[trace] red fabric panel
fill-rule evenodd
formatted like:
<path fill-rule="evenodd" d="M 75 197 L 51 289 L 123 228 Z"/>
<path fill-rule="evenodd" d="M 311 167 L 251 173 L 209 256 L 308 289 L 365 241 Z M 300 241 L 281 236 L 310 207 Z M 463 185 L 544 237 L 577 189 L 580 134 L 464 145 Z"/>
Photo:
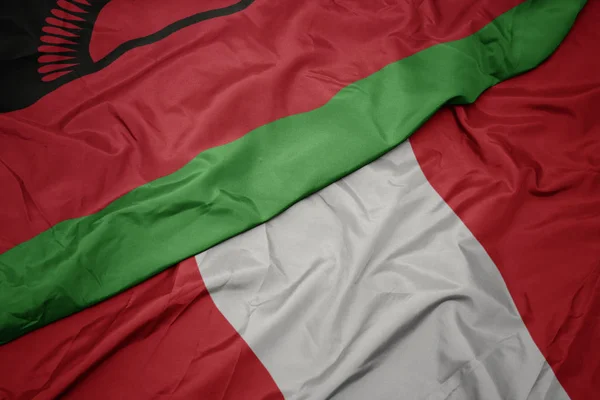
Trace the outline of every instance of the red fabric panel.
<path fill-rule="evenodd" d="M 204 285 L 196 263 L 192 258 L 123 293 L 93 307 L 42 328 L 0 347 L 0 399 L 71 399 L 100 400 L 111 399 L 144 400 L 161 398 L 188 400 L 282 399 L 283 397 L 267 371 L 247 345 L 216 307 Z"/>
<path fill-rule="evenodd" d="M 243 12 L 202 22 L 179 31 L 156 43 L 131 50 L 103 70 L 66 84 L 25 109 L 0 115 L 0 186 L 4 190 L 0 199 L 0 253 L 27 240 L 61 221 L 90 214 L 138 186 L 176 171 L 203 150 L 235 140 L 255 128 L 284 116 L 310 110 L 322 105 L 343 87 L 378 70 L 387 64 L 438 43 L 467 36 L 524 0 L 388 1 L 360 0 L 281 1 L 256 1 Z M 162 7 L 153 8 L 153 18 L 138 19 L 136 28 L 122 28 L 124 41 L 140 29 L 156 29 L 155 19 L 162 13 Z M 128 2 L 114 0 L 106 7 L 112 7 L 98 20 L 106 25 L 110 15 L 116 15 Z"/>
<path fill-rule="evenodd" d="M 191 15 L 228 6 L 234 4 L 239 0 L 178 0 L 174 1 L 156 0 L 133 1 L 129 0 L 111 0 L 102 10 L 95 24 L 91 39 L 89 52 L 92 59 L 96 61 L 102 58 L 124 42 L 154 33 L 165 27 Z"/>
<path fill-rule="evenodd" d="M 429 121 L 410 141 L 428 180 L 461 218 L 486 249 L 500 270 L 523 319 L 535 341 L 556 373 L 558 378 L 573 400 L 588 400 L 600 394 L 600 53 L 600 33 L 596 27 L 600 18 L 600 1 L 590 1 L 569 36 L 550 60 L 534 71 L 502 83 L 488 91 L 472 106 L 446 108 Z"/>

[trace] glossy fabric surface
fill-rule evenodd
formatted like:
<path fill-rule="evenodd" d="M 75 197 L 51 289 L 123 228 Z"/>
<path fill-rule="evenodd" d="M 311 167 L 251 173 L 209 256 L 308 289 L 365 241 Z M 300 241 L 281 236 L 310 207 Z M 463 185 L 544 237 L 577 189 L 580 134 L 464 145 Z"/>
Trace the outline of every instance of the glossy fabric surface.
<path fill-rule="evenodd" d="M 486 249 L 502 274 L 517 306 L 534 339 L 572 398 L 587 399 L 600 392 L 600 257 L 600 102 L 600 34 L 596 26 L 600 18 L 600 2 L 594 1 L 587 5 L 573 29 L 555 54 L 536 70 L 492 88 L 471 106 L 444 109 L 411 138 L 412 144 L 428 180 L 465 223 Z"/>
<path fill-rule="evenodd" d="M 196 257 L 201 274 L 216 305 L 261 360 L 287 399 L 416 399 L 441 400 L 568 399 L 528 332 L 496 267 L 483 248 L 426 180 L 408 142 L 385 156 L 294 206 L 274 220 L 212 248 Z"/>
<path fill-rule="evenodd" d="M 537 345 L 572 399 L 587 400 L 598 394 L 598 59 L 590 49 L 596 49 L 600 40 L 595 28 L 599 19 L 600 2 L 590 2 L 551 60 L 526 75 L 504 82 L 486 92 L 474 106 L 443 108 L 410 139 L 421 168 L 433 187 L 446 200 L 428 211 L 444 216 L 417 238 L 414 255 L 406 245 L 396 259 L 418 260 L 418 249 L 434 249 L 422 257 L 421 268 L 403 280 L 396 279 L 410 270 L 406 263 L 390 269 L 369 254 L 381 254 L 379 242 L 393 246 L 393 237 L 363 229 L 376 223 L 401 233 L 402 226 L 371 218 L 368 222 L 364 216 L 382 215 L 410 196 L 408 186 L 393 186 L 401 181 L 392 179 L 377 190 L 373 179 L 363 182 L 351 176 L 345 180 L 369 189 L 361 199 L 347 185 L 328 190 L 332 210 L 323 209 L 323 197 L 315 196 L 307 203 L 300 203 L 296 208 L 311 210 L 311 203 L 328 217 L 323 220 L 312 220 L 317 227 L 337 227 L 323 232 L 305 224 L 311 219 L 303 219 L 297 233 L 285 231 L 285 237 L 274 240 L 290 245 L 270 250 L 263 225 L 247 236 L 257 240 L 221 245 L 239 256 L 230 257 L 216 249 L 201 267 L 217 279 L 216 265 L 208 260 L 246 267 L 260 261 L 243 251 L 244 248 L 257 248 L 254 255 L 282 259 L 288 251 L 299 256 L 279 265 L 309 274 L 342 273 L 340 266 L 366 265 L 362 290 L 346 285 L 346 294 L 354 289 L 392 299 L 401 286 L 429 276 L 424 273 L 434 265 L 458 265 L 456 254 L 479 254 L 466 268 L 487 267 L 488 274 L 458 274 L 456 268 L 432 272 L 441 277 L 449 274 L 454 280 L 441 283 L 480 282 L 475 286 L 455 285 L 454 290 L 469 295 L 445 300 L 414 316 L 414 331 L 400 332 L 380 341 L 382 348 L 390 349 L 406 340 L 420 342 L 443 337 L 447 326 L 463 324 L 461 336 L 452 335 L 450 341 L 475 344 L 471 350 L 461 345 L 453 352 L 438 342 L 439 365 L 451 367 L 454 360 L 479 359 L 497 331 L 488 329 L 491 315 L 476 312 L 495 307 L 504 323 L 499 332 L 519 332 L 519 346 L 503 346 L 498 353 L 509 357 L 488 357 L 483 365 L 493 365 L 492 382 L 477 376 L 467 376 L 457 388 L 476 390 L 477 382 L 501 388 L 515 376 L 505 367 L 537 359 L 514 308 L 513 301 Z M 32 332 L 0 348 L 0 398 L 129 398 L 280 399 L 281 394 L 248 347 L 241 346 L 233 329 L 209 300 L 195 262 L 187 262 L 96 306 Z M 372 348 L 352 347 L 373 362 L 361 371 L 372 380 L 385 375 L 385 366 L 405 363 L 402 357 L 386 358 Z M 542 373 L 530 393 L 532 400 L 546 394 L 549 400 L 564 394 L 547 368 L 531 369 Z M 409 169 L 407 163 L 393 163 L 392 153 L 376 164 L 364 168 L 363 177 L 378 177 L 368 173 L 378 171 L 391 178 Z M 216 297 L 223 302 L 222 292 L 249 290 L 242 280 L 237 288 L 220 279 L 207 282 Z M 294 278 L 303 287 L 320 282 L 279 275 L 275 269 L 270 272 L 275 278 L 264 283 L 264 292 Z M 303 261 L 314 259 L 316 253 L 335 254 L 337 251 L 345 257 L 340 259 L 320 257 L 330 262 L 328 270 Z M 336 347 L 324 345 L 322 354 L 313 343 L 301 348 L 319 360 L 332 361 L 327 357 Z M 395 368 L 386 383 L 402 379 L 420 367 L 423 353 L 418 354 L 408 373 Z M 393 309 L 386 301 L 372 302 L 373 319 L 382 309 L 405 315 L 409 311 Z M 339 250 L 344 242 L 362 232 L 356 251 Z M 465 232 L 451 237 L 468 245 L 458 250 L 447 237 L 434 234 L 438 232 Z M 414 333 L 425 324 L 436 325 L 431 316 L 438 315 L 440 324 L 416 339 Z M 228 318 L 238 326 L 248 312 L 242 307 Z M 325 233 L 349 232 L 347 235 L 328 235 L 326 240 L 314 241 L 301 232 L 309 232 L 318 239 Z M 358 306 L 337 317 L 345 328 Z M 407 235 L 396 233 L 398 243 L 425 229 L 419 225 Z M 321 333 L 336 328 L 330 322 L 312 327 Z M 425 201 L 409 202 L 411 210 L 425 210 Z M 247 282 L 270 267 L 260 264 L 260 269 L 249 273 Z M 287 358 L 278 374 L 284 377 L 292 366 Z M 344 310 L 344 303 L 327 303 L 316 311 L 323 312 L 332 305 Z M 400 212 L 390 218 L 410 222 L 411 216 Z M 506 282 L 506 287 L 489 266 L 492 261 Z M 367 209 L 359 206 L 374 198 L 378 206 Z M 384 323 L 388 331 L 399 323 L 392 318 Z M 398 193 L 385 208 L 386 194 Z M 315 336 L 316 343 L 326 343 L 327 335 Z M 341 388 L 339 393 L 352 393 L 352 384 Z M 304 335 L 302 331 L 284 331 L 282 335 Z M 465 311 L 473 312 L 467 320 L 458 318 Z M 348 378 L 350 382 L 361 382 L 360 374 Z M 336 334 L 332 343 L 343 337 L 347 329 Z M 480 337 L 467 334 L 474 331 L 488 332 Z M 301 244 L 315 243 L 315 252 Z M 311 310 L 312 297 L 302 302 Z M 473 321 L 487 321 L 487 329 Z M 348 213 L 348 206 L 357 207 L 356 212 Z M 458 392 L 464 398 L 475 392 Z M 481 294 L 488 287 L 493 296 Z M 289 345 L 284 351 L 300 351 Z M 455 318 L 443 311 L 453 309 Z M 278 217 L 269 226 L 279 226 Z M 272 360 L 278 355 L 265 351 Z"/>
<path fill-rule="evenodd" d="M 175 262 L 201 251 L 273 217 L 295 202 L 378 157 L 408 137 L 445 102 L 466 103 L 474 101 L 482 91 L 502 80 L 535 67 L 554 51 L 570 28 L 585 1 L 530 0 L 500 16 L 477 32 L 463 39 L 434 46 L 389 65 L 364 79 L 344 88 L 323 106 L 309 112 L 284 118 L 258 128 L 236 141 L 203 152 L 178 171 L 137 188 L 91 216 L 64 221 L 26 242 L 0 255 L 0 272 L 6 279 L 0 282 L 0 300 L 6 307 L 0 311 L 0 341 L 4 342 L 105 299 L 169 267 Z"/>

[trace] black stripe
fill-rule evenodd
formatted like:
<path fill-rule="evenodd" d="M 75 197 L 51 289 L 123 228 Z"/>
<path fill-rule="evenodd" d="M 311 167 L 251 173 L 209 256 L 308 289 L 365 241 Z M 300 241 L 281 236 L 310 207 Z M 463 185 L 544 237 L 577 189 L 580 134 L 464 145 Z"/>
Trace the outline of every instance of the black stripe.
<path fill-rule="evenodd" d="M 89 13 L 77 15 L 85 21 L 66 20 L 52 14 L 52 8 L 72 13 L 57 6 L 57 0 L 1 0 L 0 5 L 0 85 L 3 89 L 3 94 L 0 98 L 0 113 L 12 111 L 27 107 L 59 87 L 77 78 L 94 73 L 106 67 L 132 49 L 157 42 L 182 29 L 206 20 L 226 16 L 242 11 L 251 5 L 256 0 L 241 0 L 229 6 L 202 12 L 189 16 L 173 23 L 150 35 L 130 40 L 120 45 L 96 63 L 90 58 L 89 47 L 94 25 L 102 9 L 108 4 L 111 0 L 93 0 L 89 6 L 82 5 Z M 49 53 L 39 53 L 37 49 L 40 45 L 59 46 L 76 50 L 76 53 L 67 52 L 56 55 L 76 56 L 74 59 L 64 61 L 78 64 L 71 73 L 49 82 L 43 82 L 41 74 L 37 70 L 44 63 L 38 63 L 38 57 Z M 77 45 L 41 43 L 41 35 L 52 35 L 42 31 L 43 26 L 53 26 L 77 34 L 78 38 L 70 38 Z M 80 30 L 45 23 L 48 16 L 79 27 Z"/>

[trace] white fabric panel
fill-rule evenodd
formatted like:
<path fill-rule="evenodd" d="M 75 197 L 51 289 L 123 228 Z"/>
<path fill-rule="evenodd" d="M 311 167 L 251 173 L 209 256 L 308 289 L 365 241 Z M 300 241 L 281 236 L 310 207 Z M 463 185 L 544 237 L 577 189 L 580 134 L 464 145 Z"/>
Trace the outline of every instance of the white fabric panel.
<path fill-rule="evenodd" d="M 217 306 L 252 348 L 288 399 L 503 399 L 569 399 L 527 331 L 494 264 L 477 240 L 428 183 L 413 154 L 408 141 L 384 157 L 301 202 L 271 221 L 197 256 L 200 271 Z"/>

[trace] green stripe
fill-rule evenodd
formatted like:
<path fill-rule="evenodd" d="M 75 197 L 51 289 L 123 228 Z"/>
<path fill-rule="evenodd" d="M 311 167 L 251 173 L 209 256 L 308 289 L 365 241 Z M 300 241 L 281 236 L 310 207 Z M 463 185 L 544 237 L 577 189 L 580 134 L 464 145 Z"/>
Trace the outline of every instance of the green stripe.
<path fill-rule="evenodd" d="M 285 118 L 256 129 L 235 142 L 203 152 L 179 171 L 133 190 L 96 214 L 63 222 L 0 256 L 0 344 L 9 341 L 25 333 L 94 304 L 147 279 L 178 261 L 205 250 L 226 239 L 268 220 L 299 200 L 375 159 L 403 141 L 445 103 L 471 103 L 486 89 L 500 81 L 535 67 L 555 50 L 570 28 L 585 0 L 529 0 L 501 16 L 473 35 L 458 41 L 441 44 L 389 65 L 376 73 L 343 89 L 325 105 L 313 111 Z"/>

